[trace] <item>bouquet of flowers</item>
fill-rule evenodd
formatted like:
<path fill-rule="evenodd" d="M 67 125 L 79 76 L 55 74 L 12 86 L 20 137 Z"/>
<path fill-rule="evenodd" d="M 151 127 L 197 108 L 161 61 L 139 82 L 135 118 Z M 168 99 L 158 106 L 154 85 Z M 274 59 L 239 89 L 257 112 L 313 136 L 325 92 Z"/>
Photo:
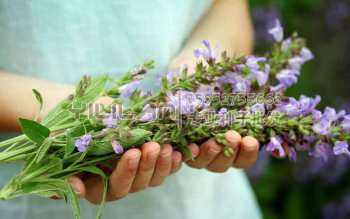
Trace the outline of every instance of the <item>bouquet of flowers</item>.
<path fill-rule="evenodd" d="M 297 82 L 302 65 L 313 58 L 313 54 L 306 48 L 305 41 L 296 34 L 283 40 L 283 29 L 277 20 L 276 26 L 269 31 L 276 41 L 270 52 L 263 57 L 254 56 L 238 57 L 229 57 L 224 51 L 219 57 L 217 49 L 211 47 L 208 41 L 203 41 L 204 47 L 193 51 L 198 60 L 194 73 L 189 75 L 187 68 L 165 74 L 161 79 L 161 86 L 158 92 L 149 92 L 138 88 L 140 81 L 147 71 L 153 67 L 153 61 L 147 61 L 141 66 L 126 73 L 118 79 L 105 75 L 93 78 L 85 76 L 77 86 L 75 92 L 60 103 L 41 121 L 24 119 L 19 119 L 23 135 L 1 142 L 0 163 L 24 162 L 24 168 L 1 189 L 0 198 L 6 200 L 25 195 L 32 194 L 48 197 L 64 197 L 71 205 L 76 218 L 80 218 L 80 210 L 77 195 L 67 181 L 68 177 L 82 172 L 96 174 L 102 177 L 104 182 L 104 195 L 97 217 L 101 217 L 103 203 L 108 189 L 108 174 L 102 170 L 111 164 L 107 161 L 118 159 L 125 150 L 142 145 L 145 141 L 154 141 L 163 144 L 168 143 L 188 157 L 192 156 L 187 144 L 194 142 L 201 142 L 213 136 L 219 144 L 225 145 L 224 133 L 229 130 L 235 130 L 244 135 L 252 135 L 261 142 L 261 150 L 269 151 L 273 156 L 281 158 L 286 157 L 295 162 L 297 158 L 297 151 L 304 151 L 312 156 L 322 157 L 325 161 L 330 153 L 339 154 L 349 154 L 348 145 L 350 138 L 350 116 L 343 111 L 339 112 L 327 106 L 323 113 L 315 108 L 320 101 L 320 96 L 312 97 L 302 96 L 298 99 L 284 96 L 284 91 Z M 109 105 L 92 105 L 98 98 L 106 96 L 112 99 L 113 103 Z M 33 88 L 34 96 L 42 107 L 43 100 L 39 92 Z M 232 148 L 224 146 L 224 154 L 230 157 L 233 153 Z M 127 107 L 121 105 L 127 98 Z"/>

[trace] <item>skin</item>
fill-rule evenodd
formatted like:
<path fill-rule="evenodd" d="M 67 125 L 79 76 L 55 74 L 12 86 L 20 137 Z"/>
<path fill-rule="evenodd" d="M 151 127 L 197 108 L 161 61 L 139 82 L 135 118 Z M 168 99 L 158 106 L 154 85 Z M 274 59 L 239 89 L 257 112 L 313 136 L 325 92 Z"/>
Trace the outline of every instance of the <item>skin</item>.
<path fill-rule="evenodd" d="M 255 138 L 248 136 L 243 137 L 235 131 L 228 131 L 225 136 L 227 143 L 235 152 L 233 156 L 227 158 L 223 154 L 223 146 L 216 143 L 212 138 L 200 145 L 192 144 L 188 145 L 196 159 L 188 161 L 180 152 L 172 150 L 171 145 L 160 145 L 155 142 L 147 142 L 139 149 L 134 148 L 126 151 L 118 162 L 114 162 L 114 169 L 105 171 L 110 172 L 108 197 L 108 201 L 118 200 L 132 193 L 141 191 L 147 188 L 161 185 L 167 177 L 180 169 L 183 162 L 194 168 L 205 168 L 210 171 L 219 173 L 227 171 L 230 167 L 246 168 L 254 164 L 257 158 L 259 143 Z M 200 47 L 200 43 L 203 39 L 207 39 L 214 44 L 220 43 L 221 49 L 227 50 L 229 54 L 237 54 L 242 55 L 250 53 L 253 46 L 252 39 L 252 28 L 246 0 L 216 0 L 207 14 L 196 27 L 183 48 L 170 64 L 168 68 L 173 69 L 187 64 L 191 72 L 195 63 L 192 53 L 193 49 Z M 5 82 L 0 85 L 0 131 L 19 131 L 18 118 L 34 118 L 37 111 L 37 105 L 30 88 L 35 88 L 41 92 L 45 103 L 42 115 L 46 114 L 60 101 L 73 92 L 74 87 L 12 74 L 0 71 L 0 81 Z M 78 175 L 68 178 L 71 184 L 80 196 L 96 204 L 101 201 L 102 191 L 102 182 L 100 177 L 93 175 Z"/>

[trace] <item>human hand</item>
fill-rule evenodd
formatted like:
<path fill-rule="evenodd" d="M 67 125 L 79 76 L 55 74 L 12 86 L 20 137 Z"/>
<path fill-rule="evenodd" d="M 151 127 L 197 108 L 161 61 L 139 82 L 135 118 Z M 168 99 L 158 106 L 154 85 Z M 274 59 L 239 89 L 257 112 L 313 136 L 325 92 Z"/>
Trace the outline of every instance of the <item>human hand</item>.
<path fill-rule="evenodd" d="M 227 142 L 227 146 L 232 148 L 234 152 L 232 156 L 229 157 L 225 156 L 223 150 L 224 146 L 219 144 L 212 138 L 205 142 L 199 146 L 195 144 L 190 144 L 189 146 L 195 159 L 193 160 L 186 160 L 189 166 L 195 168 L 205 168 L 210 171 L 219 173 L 227 171 L 230 167 L 243 168 L 248 168 L 256 162 L 258 155 L 259 146 L 259 142 L 255 138 L 248 136 L 242 138 L 240 134 L 232 130 L 225 133 L 225 138 Z"/>
<path fill-rule="evenodd" d="M 110 172 L 108 193 L 107 196 L 107 201 L 114 201 L 125 197 L 130 193 L 139 192 L 150 186 L 151 187 L 158 186 L 162 184 L 167 176 L 174 173 L 180 169 L 182 158 L 181 152 L 173 151 L 172 145 L 166 144 L 161 148 L 159 144 L 154 142 L 149 142 L 142 145 L 140 149 L 133 148 L 124 153 L 118 162 L 114 162 L 114 168 L 106 172 Z M 69 181 L 79 196 L 86 199 L 94 204 L 100 203 L 102 199 L 103 187 L 103 182 L 100 176 L 89 174 L 84 175 L 74 176 L 69 178 Z"/>

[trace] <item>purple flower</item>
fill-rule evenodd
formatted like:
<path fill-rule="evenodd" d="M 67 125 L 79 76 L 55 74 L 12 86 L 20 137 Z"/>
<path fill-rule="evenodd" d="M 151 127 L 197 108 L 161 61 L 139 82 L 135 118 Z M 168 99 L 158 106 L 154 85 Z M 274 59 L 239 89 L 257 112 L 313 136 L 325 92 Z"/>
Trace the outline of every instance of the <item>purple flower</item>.
<path fill-rule="evenodd" d="M 117 113 L 110 113 L 103 119 L 102 123 L 103 121 L 103 123 L 106 127 L 107 128 L 115 128 L 117 125 L 118 120 L 120 119 L 120 115 Z"/>
<path fill-rule="evenodd" d="M 267 83 L 269 76 L 270 69 L 270 65 L 268 64 L 265 65 L 265 70 L 263 71 L 258 71 L 254 73 L 257 81 L 260 87 L 265 85 Z"/>
<path fill-rule="evenodd" d="M 297 74 L 298 76 L 298 72 L 294 70 L 287 69 L 283 69 L 285 70 L 280 71 L 276 76 L 280 83 L 283 87 L 287 88 L 296 83 L 298 79 Z"/>
<path fill-rule="evenodd" d="M 284 103 L 278 104 L 275 110 L 278 112 L 284 113 L 290 117 L 295 117 L 300 115 L 299 105 L 298 101 L 294 98 L 289 98 L 289 101 Z"/>
<path fill-rule="evenodd" d="M 333 149 L 333 153 L 336 155 L 345 154 L 350 155 L 350 153 L 348 149 L 348 145 L 346 141 L 336 141 L 334 146 Z"/>
<path fill-rule="evenodd" d="M 318 122 L 314 123 L 313 127 L 312 127 L 314 132 L 319 134 L 322 135 L 328 135 L 329 133 L 329 129 L 331 126 L 331 121 L 328 120 L 324 118 L 321 118 Z"/>
<path fill-rule="evenodd" d="M 84 135 L 75 141 L 75 146 L 79 152 L 83 152 L 86 151 L 87 147 L 90 143 L 92 139 L 92 136 L 90 134 L 86 134 Z"/>
<path fill-rule="evenodd" d="M 254 105 L 250 107 L 250 111 L 253 113 L 260 113 L 265 114 L 265 105 L 262 103 L 258 103 L 254 104 Z"/>
<path fill-rule="evenodd" d="M 286 155 L 286 153 L 282 145 L 283 140 L 279 137 L 272 137 L 266 147 L 266 151 L 271 152 L 277 156 L 278 157 L 285 157 Z"/>
<path fill-rule="evenodd" d="M 198 89 L 197 88 L 196 94 L 204 96 L 210 96 L 214 94 L 215 93 L 214 86 L 210 85 L 205 85 L 201 84 Z"/>
<path fill-rule="evenodd" d="M 313 112 L 318 104 L 320 103 L 321 99 L 321 97 L 319 96 L 317 96 L 314 98 L 307 97 L 303 95 L 301 95 L 301 96 L 298 102 L 299 102 L 300 110 L 302 115 L 307 115 Z"/>
<path fill-rule="evenodd" d="M 251 81 L 247 78 L 242 77 L 241 75 L 235 72 L 227 72 L 226 74 L 221 77 L 217 80 L 217 83 L 221 85 L 221 86 L 225 84 L 231 84 L 233 93 L 247 93 L 250 91 L 251 85 Z"/>
<path fill-rule="evenodd" d="M 314 150 L 309 153 L 309 155 L 317 158 L 321 158 L 326 162 L 331 154 L 331 148 L 329 144 L 328 143 L 320 142 L 315 145 Z"/>
<path fill-rule="evenodd" d="M 120 87 L 119 89 L 121 93 L 121 95 L 122 97 L 127 98 L 132 95 L 133 92 L 139 87 L 140 83 L 140 81 L 134 81 L 132 82 L 131 82 Z"/>
<path fill-rule="evenodd" d="M 124 150 L 121 144 L 116 140 L 112 140 L 111 143 L 112 146 L 115 153 L 117 154 L 121 154 L 125 151 Z"/>
<path fill-rule="evenodd" d="M 291 162 L 296 162 L 297 160 L 297 155 L 296 150 L 292 147 L 290 147 L 288 152 L 288 156 L 289 160 L 293 161 Z"/>
<path fill-rule="evenodd" d="M 218 45 L 214 50 L 211 46 L 208 40 L 203 40 L 202 42 L 205 47 L 205 49 L 199 48 L 194 50 L 194 56 L 197 58 L 203 57 L 204 59 L 208 61 L 211 60 L 215 60 L 217 58 L 218 54 Z"/>
<path fill-rule="evenodd" d="M 326 107 L 324 112 L 323 117 L 324 117 L 328 120 L 332 122 L 333 122 L 341 118 L 346 114 L 344 110 L 341 110 L 341 111 L 337 113 L 335 109 L 330 107 Z"/>
<path fill-rule="evenodd" d="M 290 61 L 288 61 L 290 69 L 294 70 L 298 72 L 300 71 L 301 67 L 305 62 L 303 58 L 299 56 L 295 56 L 297 57 L 294 57 L 288 60 Z"/>
<path fill-rule="evenodd" d="M 147 122 L 155 120 L 157 115 L 156 114 L 157 111 L 148 104 L 143 108 L 142 114 L 141 112 L 141 116 L 139 120 L 142 122 Z"/>
<path fill-rule="evenodd" d="M 269 30 L 269 32 L 273 37 L 276 40 L 274 41 L 280 42 L 282 41 L 284 36 L 283 27 L 281 25 L 280 21 L 278 20 L 275 21 L 275 26 Z"/>
<path fill-rule="evenodd" d="M 284 113 L 288 115 L 290 117 L 294 117 L 302 115 L 305 116 L 315 111 L 315 107 L 317 106 L 320 101 L 320 96 L 316 96 L 315 98 L 305 97 L 307 96 L 302 95 L 299 100 L 294 99 L 296 98 L 291 98 L 286 102 L 277 105 L 276 110 L 278 112 Z"/>
<path fill-rule="evenodd" d="M 323 114 L 321 116 L 320 113 L 317 111 L 313 111 L 313 118 L 314 120 L 313 131 L 321 135 L 329 135 L 330 133 L 330 131 L 329 130 L 333 122 L 334 122 L 341 118 L 345 115 L 345 111 L 341 111 L 338 113 L 337 114 L 336 110 L 330 107 L 326 107 Z"/>
<path fill-rule="evenodd" d="M 169 71 L 166 75 L 166 77 L 169 83 L 173 83 L 175 79 L 176 80 L 179 76 L 180 72 L 180 70 L 175 70 L 177 71 Z"/>
<path fill-rule="evenodd" d="M 290 47 L 291 43 L 291 39 L 289 38 L 285 40 L 282 42 L 282 43 L 281 47 L 282 51 L 286 52 Z"/>
<path fill-rule="evenodd" d="M 222 108 L 218 111 L 218 115 L 219 119 L 218 121 L 219 125 L 223 127 L 228 125 L 229 122 L 227 118 L 226 119 L 227 108 Z"/>
<path fill-rule="evenodd" d="M 259 62 L 266 62 L 267 59 L 264 57 L 249 56 L 246 61 L 245 65 L 248 66 L 252 73 L 259 71 L 260 65 L 259 67 Z"/>
<path fill-rule="evenodd" d="M 237 79 L 236 83 L 232 85 L 233 91 L 233 93 L 248 93 L 250 90 L 251 86 L 251 82 L 249 80 L 242 77 L 237 77 Z"/>
<path fill-rule="evenodd" d="M 307 48 L 305 47 L 301 49 L 300 55 L 304 62 L 306 62 L 313 59 L 314 57 L 313 53 Z"/>
<path fill-rule="evenodd" d="M 345 132 L 350 133 L 350 115 L 346 115 L 345 117 L 344 115 L 344 120 L 342 121 L 341 126 Z"/>
<path fill-rule="evenodd" d="M 167 93 L 168 102 L 167 100 L 168 105 L 173 107 L 174 110 L 178 110 L 181 114 L 186 115 L 194 113 L 196 110 L 204 106 L 205 106 L 202 100 L 198 98 L 196 94 L 192 92 L 188 91 L 184 91 L 182 90 L 177 92 L 175 95 L 170 92 Z"/>

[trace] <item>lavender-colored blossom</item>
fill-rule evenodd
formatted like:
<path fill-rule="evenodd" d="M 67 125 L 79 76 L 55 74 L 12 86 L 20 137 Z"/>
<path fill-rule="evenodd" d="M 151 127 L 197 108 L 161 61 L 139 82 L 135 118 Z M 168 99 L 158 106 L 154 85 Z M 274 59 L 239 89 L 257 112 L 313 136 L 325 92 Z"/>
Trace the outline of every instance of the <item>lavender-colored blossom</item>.
<path fill-rule="evenodd" d="M 329 135 L 330 133 L 329 129 L 331 128 L 333 122 L 334 122 L 341 118 L 345 115 L 345 111 L 341 111 L 337 113 L 336 110 L 330 107 L 326 107 L 323 114 L 321 116 L 318 111 L 313 111 L 313 118 L 314 120 L 313 131 L 321 135 Z"/>
<path fill-rule="evenodd" d="M 84 135 L 75 141 L 75 146 L 79 152 L 83 152 L 86 151 L 87 147 L 90 143 L 92 139 L 92 136 L 90 134 L 86 134 Z"/>
<path fill-rule="evenodd" d="M 320 101 L 320 96 L 316 96 L 315 98 L 305 97 L 307 96 L 302 95 L 298 101 L 294 98 L 289 98 L 287 102 L 285 102 L 278 104 L 275 110 L 278 112 L 284 113 L 291 117 L 301 116 L 301 115 L 305 116 L 313 112 Z"/>
<path fill-rule="evenodd" d="M 341 126 L 345 132 L 350 133 L 350 115 L 346 115 L 345 117 L 344 115 L 344 120 L 342 121 Z"/>
<path fill-rule="evenodd" d="M 249 56 L 246 61 L 245 65 L 250 69 L 252 73 L 254 73 L 258 71 L 259 71 L 260 67 L 259 62 L 266 62 L 267 59 L 265 57 Z"/>
<path fill-rule="evenodd" d="M 113 149 L 116 154 L 121 154 L 125 151 L 124 150 L 121 144 L 116 140 L 112 140 L 111 143 Z"/>
<path fill-rule="evenodd" d="M 120 119 L 120 115 L 117 113 L 109 113 L 102 121 L 106 128 L 115 128 L 117 125 L 117 123 Z"/>
<path fill-rule="evenodd" d="M 140 86 L 140 81 L 135 81 L 131 82 L 120 87 L 119 89 L 121 93 L 121 95 L 122 97 L 126 98 L 130 97 L 135 90 Z"/>
<path fill-rule="evenodd" d="M 178 91 L 175 95 L 170 92 L 167 93 L 168 102 L 167 100 L 168 105 L 173 107 L 175 109 L 173 110 L 178 110 L 181 114 L 186 115 L 194 113 L 196 110 L 204 106 L 204 104 L 202 100 L 198 98 L 196 94 L 192 92 L 188 91 L 186 91 L 180 90 L 182 91 Z"/>
<path fill-rule="evenodd" d="M 303 58 L 299 56 L 295 56 L 297 57 L 294 57 L 290 59 L 289 58 L 288 65 L 289 63 L 289 68 L 298 72 L 300 71 L 301 67 L 305 62 Z"/>
<path fill-rule="evenodd" d="M 333 148 L 333 153 L 336 155 L 345 154 L 350 155 L 350 153 L 348 147 L 349 147 L 346 141 L 336 141 Z"/>
<path fill-rule="evenodd" d="M 281 48 L 283 52 L 289 51 L 287 50 L 290 48 L 291 42 L 292 42 L 290 38 L 287 39 L 283 41 L 282 42 Z"/>
<path fill-rule="evenodd" d="M 283 140 L 279 137 L 272 137 L 266 147 L 266 151 L 274 153 L 279 157 L 285 157 L 286 155 L 286 153 L 282 145 Z"/>
<path fill-rule="evenodd" d="M 321 99 L 321 97 L 317 95 L 315 98 L 311 98 L 303 95 L 302 94 L 298 102 L 300 107 L 300 113 L 305 116 L 313 112 L 318 104 L 320 103 Z"/>
<path fill-rule="evenodd" d="M 237 77 L 238 80 L 237 80 L 235 84 L 232 85 L 233 91 L 232 89 L 233 93 L 248 93 L 250 91 L 251 85 L 251 84 L 250 80 L 246 79 L 242 77 L 241 78 Z"/>
<path fill-rule="evenodd" d="M 247 93 L 250 91 L 251 87 L 251 82 L 249 78 L 241 77 L 243 76 L 235 72 L 227 72 L 221 77 L 217 80 L 217 84 L 218 82 L 221 86 L 225 84 L 231 84 L 233 93 Z"/>
<path fill-rule="evenodd" d="M 304 62 L 306 62 L 313 59 L 314 57 L 313 53 L 307 48 L 305 47 L 301 49 L 300 55 Z"/>
<path fill-rule="evenodd" d="M 322 142 L 315 144 L 313 151 L 309 152 L 309 155 L 318 158 L 322 158 L 324 162 L 328 161 L 329 156 L 333 153 L 331 151 L 331 147 L 328 143 Z"/>
<path fill-rule="evenodd" d="M 218 54 L 218 46 L 215 47 L 217 48 L 212 48 L 208 40 L 203 40 L 202 42 L 205 47 L 205 49 L 201 48 L 195 49 L 194 52 L 194 56 L 197 58 L 203 57 L 204 59 L 208 61 L 211 60 L 215 60 L 217 58 Z"/>
<path fill-rule="evenodd" d="M 297 74 L 298 76 L 298 72 L 294 70 L 286 69 L 285 69 L 281 71 L 276 75 L 276 77 L 279 81 L 281 85 L 285 88 L 287 88 L 296 83 L 298 79 Z"/>
<path fill-rule="evenodd" d="M 227 108 L 221 108 L 218 112 L 217 114 L 219 118 L 218 122 L 220 126 L 224 127 L 228 125 L 229 122 L 227 118 L 226 119 Z"/>
<path fill-rule="evenodd" d="M 269 30 L 269 32 L 273 37 L 276 40 L 274 41 L 280 42 L 282 41 L 284 36 L 283 27 L 281 25 L 280 21 L 278 20 L 275 21 L 275 26 Z"/>
<path fill-rule="evenodd" d="M 166 77 L 169 83 L 173 83 L 180 75 L 180 71 L 179 69 L 174 71 L 169 71 L 166 75 Z"/>
<path fill-rule="evenodd" d="M 265 105 L 262 103 L 258 103 L 254 104 L 254 105 L 250 107 L 250 111 L 253 113 L 260 113 L 265 114 L 266 108 L 265 110 Z"/>
<path fill-rule="evenodd" d="M 152 108 L 148 103 L 143 109 L 143 110 L 139 119 L 142 122 L 147 122 L 155 120 L 157 115 L 156 114 L 156 109 Z"/>
<path fill-rule="evenodd" d="M 267 82 L 269 78 L 270 69 L 270 65 L 266 63 L 264 71 L 260 71 L 260 70 L 255 72 L 254 74 L 259 86 L 264 86 Z"/>

